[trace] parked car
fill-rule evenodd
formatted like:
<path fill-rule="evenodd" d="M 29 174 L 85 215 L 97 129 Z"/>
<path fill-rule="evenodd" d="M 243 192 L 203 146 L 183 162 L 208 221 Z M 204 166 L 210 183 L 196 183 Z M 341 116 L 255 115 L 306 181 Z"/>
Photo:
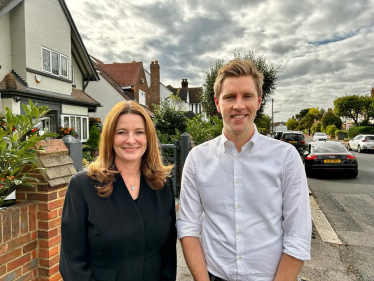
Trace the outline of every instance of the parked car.
<path fill-rule="evenodd" d="M 295 148 L 299 150 L 304 148 L 305 144 L 305 140 L 304 135 L 302 132 L 298 131 L 287 131 L 285 132 L 284 132 L 280 140 L 291 144 L 296 147 Z"/>
<path fill-rule="evenodd" d="M 313 140 L 314 142 L 319 141 L 327 141 L 327 137 L 326 133 L 318 132 L 316 132 L 313 136 Z"/>
<path fill-rule="evenodd" d="M 353 178 L 357 177 L 358 173 L 358 163 L 356 157 L 346 149 L 344 145 L 339 142 L 311 142 L 306 146 L 306 150 L 304 153 L 304 162 L 306 175 L 309 177 L 317 174 L 323 172 L 342 172 L 347 173 Z"/>
<path fill-rule="evenodd" d="M 348 150 L 356 150 L 360 153 L 364 151 L 374 151 L 374 135 L 357 135 L 357 136 L 349 141 L 347 145 Z"/>

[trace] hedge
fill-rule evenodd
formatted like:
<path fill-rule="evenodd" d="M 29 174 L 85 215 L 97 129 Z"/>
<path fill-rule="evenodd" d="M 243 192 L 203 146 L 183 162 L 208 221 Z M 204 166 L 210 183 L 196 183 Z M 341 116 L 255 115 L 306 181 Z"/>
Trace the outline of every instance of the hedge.
<path fill-rule="evenodd" d="M 360 134 L 374 134 L 374 126 L 356 126 L 358 127 L 353 127 L 349 129 L 348 134 L 350 138 L 354 138 L 356 136 Z"/>

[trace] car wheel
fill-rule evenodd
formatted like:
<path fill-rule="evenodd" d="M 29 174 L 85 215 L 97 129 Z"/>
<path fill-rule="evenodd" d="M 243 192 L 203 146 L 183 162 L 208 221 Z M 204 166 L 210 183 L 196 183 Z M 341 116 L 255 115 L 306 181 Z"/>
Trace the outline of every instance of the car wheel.
<path fill-rule="evenodd" d="M 362 150 L 360 146 L 358 146 L 357 149 L 358 153 L 362 153 Z"/>
<path fill-rule="evenodd" d="M 349 144 L 347 144 L 347 148 L 349 152 L 350 151 L 352 150 Z"/>

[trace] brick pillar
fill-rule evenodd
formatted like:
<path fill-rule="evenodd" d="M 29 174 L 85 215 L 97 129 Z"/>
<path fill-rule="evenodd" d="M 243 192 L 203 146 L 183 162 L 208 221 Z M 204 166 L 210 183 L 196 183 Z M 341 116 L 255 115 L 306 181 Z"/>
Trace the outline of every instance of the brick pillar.
<path fill-rule="evenodd" d="M 59 265 L 61 233 L 61 214 L 68 183 L 72 174 L 76 173 L 72 160 L 68 154 L 68 150 L 63 141 L 61 139 L 48 141 L 48 145 L 45 152 L 39 155 L 38 160 L 39 166 L 48 169 L 41 171 L 32 171 L 28 174 L 33 177 L 37 178 L 41 181 L 32 185 L 32 187 L 23 186 L 17 189 L 16 196 L 17 202 L 28 201 L 32 201 L 36 202 L 35 212 L 36 216 L 35 226 L 37 234 L 37 242 L 38 278 L 39 281 L 53 281 L 62 280 L 58 267 Z"/>
<path fill-rule="evenodd" d="M 159 105 L 160 103 L 160 67 L 157 60 L 156 61 L 152 61 L 150 65 L 151 79 L 151 84 L 149 88 L 150 94 L 150 108 L 153 113 L 154 107 L 153 109 L 152 103 Z"/>

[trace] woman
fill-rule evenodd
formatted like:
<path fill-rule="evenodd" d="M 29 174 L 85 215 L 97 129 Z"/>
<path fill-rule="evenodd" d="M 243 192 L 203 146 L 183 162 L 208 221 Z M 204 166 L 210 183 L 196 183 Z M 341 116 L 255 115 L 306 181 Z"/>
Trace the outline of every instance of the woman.
<path fill-rule="evenodd" d="M 90 165 L 87 170 L 79 173 L 72 177 L 67 191 L 62 215 L 61 236 L 60 272 L 65 281 L 111 280 L 115 281 L 124 280 L 135 281 L 139 280 L 160 281 L 176 279 L 176 253 L 175 200 L 170 178 L 171 166 L 164 166 L 161 161 L 155 129 L 150 118 L 144 109 L 135 102 L 119 102 L 108 114 L 101 136 L 98 159 Z"/>

